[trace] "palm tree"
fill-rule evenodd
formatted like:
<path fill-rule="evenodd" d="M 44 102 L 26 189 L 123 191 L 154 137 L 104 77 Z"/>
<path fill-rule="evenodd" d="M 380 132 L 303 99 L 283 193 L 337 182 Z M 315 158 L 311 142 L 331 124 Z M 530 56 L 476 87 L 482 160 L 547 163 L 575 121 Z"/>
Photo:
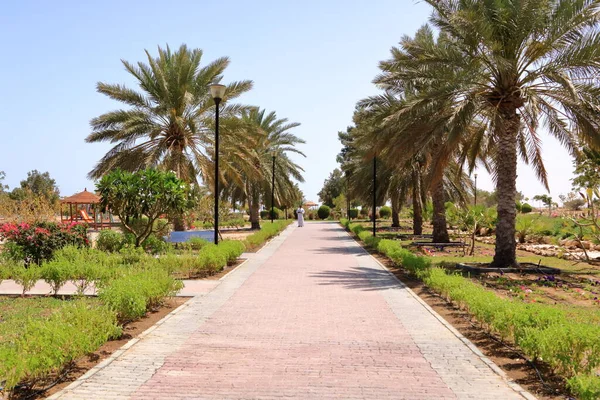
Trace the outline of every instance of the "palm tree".
<path fill-rule="evenodd" d="M 213 171 L 212 154 L 214 131 L 214 103 L 209 91 L 209 84 L 221 82 L 225 70 L 229 63 L 228 57 L 220 58 L 201 67 L 202 49 L 191 50 L 184 45 L 174 52 L 169 48 L 158 48 L 158 57 L 154 57 L 146 50 L 147 63 L 139 62 L 135 65 L 123 60 L 124 67 L 137 81 L 140 90 L 134 90 L 118 84 L 97 83 L 97 91 L 124 104 L 129 108 L 107 112 L 91 120 L 92 133 L 85 140 L 90 143 L 107 141 L 115 144 L 88 175 L 93 179 L 98 179 L 110 170 L 118 167 L 125 170 L 133 171 L 150 167 L 156 167 L 174 171 L 179 178 L 189 183 L 198 183 L 198 177 L 205 181 L 211 176 L 206 171 Z M 241 152 L 248 146 L 239 146 L 246 138 L 240 134 L 244 131 L 238 128 L 230 119 L 229 128 L 227 122 L 229 118 L 239 113 L 244 107 L 227 103 L 252 88 L 252 82 L 247 80 L 228 84 L 221 112 L 223 119 L 222 133 L 225 139 L 223 151 Z M 236 144 L 227 149 L 226 142 Z"/>
<path fill-rule="evenodd" d="M 306 156 L 295 147 L 306 142 L 288 131 L 300 125 L 299 123 L 289 123 L 286 118 L 278 119 L 275 112 L 266 113 L 266 109 L 252 108 L 242 112 L 241 117 L 242 122 L 254 128 L 257 132 L 261 132 L 253 146 L 256 173 L 249 174 L 239 188 L 249 206 L 252 229 L 260 229 L 259 214 L 259 209 L 261 197 L 265 203 L 270 203 L 273 155 L 275 155 L 275 199 L 277 204 L 295 205 L 298 195 L 298 189 L 294 181 L 305 182 L 302 175 L 303 169 L 289 158 L 289 153 L 294 153 L 302 156 Z"/>
<path fill-rule="evenodd" d="M 453 104 L 448 133 L 449 150 L 458 145 L 468 126 L 475 120 L 481 121 L 487 129 L 473 140 L 473 146 L 488 147 L 498 194 L 498 218 L 494 266 L 516 265 L 515 217 L 517 155 L 532 163 L 540 180 L 547 186 L 546 172 L 542 162 L 539 134 L 540 122 L 574 154 L 580 141 L 594 147 L 600 146 L 600 89 L 597 79 L 600 68 L 600 36 L 597 32 L 600 0 L 533 0 L 509 1 L 425 0 L 435 9 L 430 21 L 440 29 L 443 46 L 429 46 L 412 49 L 420 55 L 415 58 L 400 58 L 395 61 L 395 68 L 404 71 L 396 75 L 397 79 L 409 80 L 416 77 L 426 86 L 408 105 L 410 110 L 417 113 L 435 104 Z"/>

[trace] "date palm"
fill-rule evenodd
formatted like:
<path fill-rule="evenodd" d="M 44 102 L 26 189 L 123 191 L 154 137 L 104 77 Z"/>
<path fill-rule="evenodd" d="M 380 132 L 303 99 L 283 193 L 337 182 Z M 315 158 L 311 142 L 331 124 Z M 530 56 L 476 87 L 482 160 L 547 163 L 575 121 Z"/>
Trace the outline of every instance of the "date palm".
<path fill-rule="evenodd" d="M 123 85 L 98 82 L 97 91 L 124 104 L 127 108 L 108 112 L 91 120 L 92 133 L 86 138 L 86 142 L 109 142 L 115 144 L 89 174 L 90 179 L 98 179 L 109 171 L 118 167 L 124 170 L 133 171 L 150 167 L 157 167 L 174 171 L 178 178 L 190 183 L 197 183 L 199 176 L 203 181 L 208 178 L 206 171 L 212 171 L 212 153 L 214 133 L 214 102 L 210 95 L 209 84 L 220 82 L 230 59 L 224 56 L 201 67 L 202 49 L 188 49 L 184 44 L 176 52 L 158 47 L 158 56 L 154 57 L 146 50 L 147 63 L 140 62 L 136 65 L 123 60 L 124 68 L 136 79 L 139 90 L 131 89 Z M 221 109 L 224 124 L 221 131 L 226 138 L 223 151 L 241 151 L 244 138 L 241 130 L 232 121 L 228 132 L 227 118 L 238 114 L 242 107 L 228 102 L 252 88 L 252 81 L 241 81 L 228 84 Z M 236 144 L 237 148 L 233 147 L 227 148 L 227 142 Z M 238 140 L 230 137 L 238 134 Z"/>
<path fill-rule="evenodd" d="M 519 1 L 425 0 L 435 9 L 430 21 L 438 27 L 447 46 L 420 47 L 412 50 L 420 54 L 417 58 L 399 57 L 393 62 L 397 78 L 403 80 L 418 79 L 428 89 L 418 93 L 408 106 L 410 110 L 417 113 L 433 104 L 446 103 L 453 104 L 448 135 L 449 144 L 459 146 L 460 138 L 468 132 L 465 128 L 477 119 L 487 127 L 473 142 L 472 152 L 480 146 L 488 151 L 498 194 L 498 222 L 496 232 L 496 246 L 493 266 L 516 265 L 515 217 L 517 158 L 518 154 L 527 161 L 531 161 L 539 179 L 547 185 L 546 173 L 541 156 L 539 130 L 543 126 L 573 153 L 577 151 L 577 144 L 583 143 L 596 148 L 600 145 L 600 89 L 597 78 L 600 71 L 600 36 L 598 32 L 599 0 L 523 0 Z M 443 73 L 449 69 L 456 72 L 452 74 Z"/>
<path fill-rule="evenodd" d="M 289 131 L 301 124 L 291 123 L 285 118 L 279 120 L 275 112 L 267 113 L 265 109 L 251 108 L 242 112 L 240 119 L 243 124 L 256 133 L 251 155 L 254 163 L 254 172 L 246 175 L 243 181 L 230 184 L 227 189 L 231 196 L 248 203 L 250 212 L 250 218 L 252 229 L 260 229 L 259 214 L 260 201 L 270 205 L 273 155 L 275 155 L 275 201 L 279 204 L 287 204 L 294 206 L 298 196 L 298 189 L 294 182 L 304 182 L 302 167 L 289 158 L 290 153 L 305 156 L 296 146 L 306 142 Z M 237 159 L 243 163 L 246 162 L 242 159 Z"/>

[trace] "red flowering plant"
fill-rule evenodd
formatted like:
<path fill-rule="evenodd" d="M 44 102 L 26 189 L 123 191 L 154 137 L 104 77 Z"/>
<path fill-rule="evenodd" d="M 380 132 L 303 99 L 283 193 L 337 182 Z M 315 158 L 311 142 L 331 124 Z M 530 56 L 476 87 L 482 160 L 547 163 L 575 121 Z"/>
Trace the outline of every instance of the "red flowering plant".
<path fill-rule="evenodd" d="M 17 224 L 11 223 L 7 223 L 0 225 L 0 238 L 12 247 L 17 246 L 21 251 L 15 253 L 20 255 L 27 266 L 32 263 L 40 264 L 45 260 L 51 259 L 54 251 L 68 245 L 73 245 L 81 247 L 89 245 L 87 234 L 87 225 L 78 223 L 60 224 L 48 222 L 39 222 L 34 224 L 23 223 Z"/>

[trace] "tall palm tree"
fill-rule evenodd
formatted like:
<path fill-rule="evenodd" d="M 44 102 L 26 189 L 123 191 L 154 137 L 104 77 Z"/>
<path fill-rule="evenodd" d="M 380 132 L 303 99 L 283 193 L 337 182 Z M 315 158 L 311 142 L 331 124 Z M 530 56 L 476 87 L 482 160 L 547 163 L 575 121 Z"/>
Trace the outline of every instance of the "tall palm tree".
<path fill-rule="evenodd" d="M 131 171 L 152 167 L 157 167 L 175 171 L 179 178 L 190 183 L 198 183 L 198 178 L 207 179 L 206 171 L 212 169 L 212 158 L 210 152 L 213 142 L 214 102 L 209 93 L 209 84 L 221 82 L 224 72 L 230 61 L 226 56 L 201 67 L 202 49 L 190 50 L 184 44 L 176 52 L 158 47 L 158 57 L 154 57 L 146 50 L 147 63 L 139 62 L 135 65 L 122 59 L 124 67 L 137 81 L 140 90 L 131 89 L 123 85 L 98 82 L 97 91 L 124 104 L 129 108 L 107 112 L 91 120 L 92 133 L 85 140 L 90 143 L 107 141 L 115 144 L 89 174 L 90 178 L 97 179 L 116 167 Z M 228 102 L 252 88 L 252 82 L 247 80 L 228 84 L 222 109 L 223 120 L 238 113 L 242 107 Z M 241 133 L 240 130 L 232 129 L 229 136 Z"/>
<path fill-rule="evenodd" d="M 418 47 L 419 57 L 395 59 L 395 68 L 404 72 L 395 75 L 400 80 L 420 79 L 429 88 L 418 93 L 408 106 L 414 112 L 441 103 L 455 104 L 449 118 L 450 128 L 447 135 L 450 146 L 458 146 L 467 126 L 475 120 L 481 121 L 488 128 L 473 140 L 473 146 L 481 145 L 489 150 L 498 194 L 498 218 L 494 266 L 516 265 L 515 217 L 517 157 L 519 153 L 525 161 L 531 161 L 539 179 L 547 185 L 546 172 L 542 163 L 539 132 L 540 122 L 574 154 L 580 141 L 594 147 L 600 146 L 600 89 L 597 78 L 600 68 L 600 36 L 598 32 L 600 0 L 523 0 L 519 1 L 425 0 L 435 9 L 430 21 L 439 28 L 446 46 Z M 447 75 L 448 68 L 456 72 Z"/>
<path fill-rule="evenodd" d="M 253 148 L 255 167 L 256 172 L 247 176 L 241 186 L 237 186 L 239 192 L 244 194 L 244 200 L 248 202 L 252 229 L 260 229 L 259 210 L 261 199 L 266 203 L 270 203 L 271 186 L 273 170 L 272 166 L 273 160 L 272 156 L 275 155 L 275 203 L 292 205 L 297 201 L 298 191 L 295 181 L 304 182 L 302 167 L 290 159 L 289 154 L 292 153 L 305 156 L 303 152 L 295 148 L 299 145 L 306 142 L 289 131 L 301 124 L 291 123 L 285 118 L 279 120 L 275 112 L 266 113 L 266 110 L 257 108 L 242 111 L 240 120 L 262 134 L 257 135 Z"/>

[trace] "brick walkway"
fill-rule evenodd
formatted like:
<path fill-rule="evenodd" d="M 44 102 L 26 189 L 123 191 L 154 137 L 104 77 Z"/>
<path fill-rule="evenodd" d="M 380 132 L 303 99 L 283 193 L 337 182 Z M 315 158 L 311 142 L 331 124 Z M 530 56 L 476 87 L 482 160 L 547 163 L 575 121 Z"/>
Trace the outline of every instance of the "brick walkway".
<path fill-rule="evenodd" d="M 291 227 L 208 293 L 191 299 L 179 311 L 127 349 L 123 350 L 54 397 L 62 399 L 278 399 L 282 398 L 403 399 L 518 399 L 533 397 L 495 372 L 496 368 L 454 330 L 446 326 L 438 316 L 362 250 L 336 223 L 307 223 L 304 228 Z"/>

